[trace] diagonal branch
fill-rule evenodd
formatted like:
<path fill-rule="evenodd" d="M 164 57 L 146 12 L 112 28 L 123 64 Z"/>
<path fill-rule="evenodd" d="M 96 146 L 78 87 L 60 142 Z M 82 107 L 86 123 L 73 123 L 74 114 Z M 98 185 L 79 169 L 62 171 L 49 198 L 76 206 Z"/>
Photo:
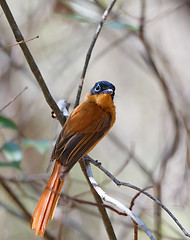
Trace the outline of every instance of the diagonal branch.
<path fill-rule="evenodd" d="M 110 240 L 115 240 L 117 239 L 113 228 L 104 205 L 103 206 L 103 202 L 99 194 L 94 187 L 90 180 L 90 178 L 87 172 L 87 167 L 82 158 L 79 163 L 89 185 L 91 189 L 91 191 L 94 197 L 97 204 L 98 209 L 102 218 L 103 222 L 107 232 L 108 236 Z"/>
<path fill-rule="evenodd" d="M 78 106 L 80 99 L 83 86 L 86 73 L 90 59 L 91 55 L 97 39 L 103 26 L 105 21 L 106 21 L 108 15 L 112 9 L 115 4 L 117 0 L 113 0 L 104 12 L 104 15 L 103 13 L 102 18 L 99 24 L 95 34 L 91 43 L 88 51 L 86 57 L 84 67 L 82 72 L 81 79 L 78 89 L 77 95 L 74 107 Z"/>
<path fill-rule="evenodd" d="M 51 107 L 57 118 L 63 127 L 65 120 L 59 108 L 52 97 L 42 76 L 39 69 L 34 60 L 32 55 L 29 50 L 19 29 L 7 4 L 5 0 L 0 0 L 0 3 L 9 23 L 17 42 L 18 42 L 33 73 L 40 86 L 46 100 L 50 107 Z M 102 19 L 99 25 L 89 50 L 87 54 L 87 56 L 86 60 L 81 79 L 81 84 L 80 84 L 76 100 L 75 106 L 77 106 L 79 102 L 83 84 L 85 75 L 93 48 L 101 30 L 106 19 L 109 13 L 114 5 L 116 1 L 117 0 L 113 0 L 104 13 L 102 17 Z M 115 240 L 116 238 L 114 231 L 104 206 L 98 205 L 98 208 L 101 214 L 109 239 L 111 239 Z M 94 196 L 97 203 L 101 203 L 102 205 L 102 200 L 93 188 L 91 188 Z M 83 168 L 85 176 L 86 176 L 89 183 L 90 183 L 86 174 L 85 173 L 86 171 L 83 165 L 83 163 L 81 163 L 81 167 Z"/>
<path fill-rule="evenodd" d="M 1 183 L 1 184 L 4 189 L 14 201 L 17 205 L 22 211 L 25 215 L 28 222 L 30 222 L 32 216 L 31 215 L 28 211 L 27 209 L 20 200 L 17 196 L 3 179 L 0 179 Z M 46 230 L 45 234 L 43 235 L 49 240 L 54 240 L 55 238 Z"/>
<path fill-rule="evenodd" d="M 27 61 L 29 66 L 37 81 L 42 91 L 47 102 L 52 109 L 55 113 L 58 119 L 62 126 L 64 125 L 65 120 L 56 103 L 52 97 L 40 71 L 34 59 L 25 42 L 21 32 L 12 14 L 6 1 L 4 0 L 0 0 L 0 4 L 8 21 L 10 26 L 12 30 L 16 40 L 19 44 Z"/>
<path fill-rule="evenodd" d="M 21 96 L 24 91 L 28 89 L 28 87 L 26 87 L 19 93 L 9 102 L 2 108 L 0 109 L 0 113 L 5 109 L 19 97 Z"/>
<path fill-rule="evenodd" d="M 190 233 L 186 231 L 178 220 L 166 206 L 160 201 L 149 193 L 138 187 L 129 183 L 123 182 L 114 177 L 111 173 L 102 166 L 100 162 L 94 160 L 88 156 L 85 159 L 85 161 L 89 161 L 90 162 L 97 167 L 102 171 L 118 186 L 123 186 L 128 187 L 140 192 L 148 197 L 157 203 L 161 208 L 167 212 L 167 213 L 175 222 L 184 234 L 185 236 L 190 237 Z"/>
<path fill-rule="evenodd" d="M 116 207 L 121 211 L 125 213 L 137 224 L 138 224 L 151 240 L 155 240 L 155 239 L 151 232 L 141 219 L 136 216 L 131 210 L 122 204 L 122 203 L 106 194 L 99 186 L 95 180 L 93 175 L 92 172 L 91 167 L 89 163 L 89 161 L 85 161 L 85 168 L 87 172 L 88 178 L 92 185 L 95 190 L 101 198 L 102 199 L 107 202 L 110 203 Z"/>

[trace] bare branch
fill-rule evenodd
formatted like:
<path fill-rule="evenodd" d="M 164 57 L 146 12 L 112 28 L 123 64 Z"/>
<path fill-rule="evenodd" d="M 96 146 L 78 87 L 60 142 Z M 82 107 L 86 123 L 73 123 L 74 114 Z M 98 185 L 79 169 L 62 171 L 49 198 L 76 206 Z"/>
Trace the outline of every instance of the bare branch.
<path fill-rule="evenodd" d="M 182 0 L 184 1 L 180 1 L 175 5 L 177 6 L 174 6 L 165 10 L 154 17 L 153 18 L 146 21 L 146 27 L 147 27 L 152 24 L 153 24 L 159 20 L 165 17 L 169 17 L 167 16 L 183 6 L 185 4 L 189 2 L 188 0 Z"/>
<path fill-rule="evenodd" d="M 77 96 L 76 98 L 74 107 L 78 106 L 80 99 L 83 86 L 86 73 L 90 59 L 93 49 L 100 33 L 100 31 L 101 31 L 105 21 L 106 21 L 108 15 L 112 9 L 115 4 L 117 0 L 113 0 L 109 6 L 107 8 L 102 16 L 102 18 L 99 24 L 95 34 L 91 43 L 88 51 L 86 57 L 84 67 L 82 72 L 81 79 L 78 89 Z"/>
<path fill-rule="evenodd" d="M 145 1 L 147 0 L 141 0 L 141 15 L 140 19 L 139 34 L 140 38 L 143 38 L 144 37 L 144 33 L 145 19 L 145 14 L 146 2 Z"/>
<path fill-rule="evenodd" d="M 147 176 L 148 176 L 152 183 L 154 183 L 154 179 L 150 170 L 147 169 L 142 162 L 142 161 L 134 152 L 132 155 L 132 158 L 134 161 Z M 126 151 L 130 156 L 131 154 L 131 152 L 130 148 L 129 148 L 123 143 L 119 137 L 117 137 L 113 132 L 109 134 L 110 139 L 114 142 L 113 143 L 117 144 L 118 147 L 124 151 Z"/>
<path fill-rule="evenodd" d="M 19 44 L 27 61 L 29 66 L 37 81 L 42 91 L 47 102 L 52 109 L 55 113 L 58 119 L 62 126 L 64 125 L 65 120 L 56 103 L 52 97 L 40 71 L 36 63 L 25 42 L 24 38 L 21 33 L 17 24 L 15 21 L 13 16 L 10 10 L 6 1 L 4 0 L 0 0 L 0 3 L 6 17 L 12 30 L 16 40 Z"/>
<path fill-rule="evenodd" d="M 94 188 L 92 183 L 91 182 L 87 172 L 87 168 L 85 163 L 82 158 L 79 162 L 82 170 L 91 189 L 91 191 L 94 197 L 97 204 L 97 206 L 103 221 L 105 227 L 109 238 L 111 240 L 115 240 L 117 239 L 113 229 L 112 225 L 105 208 L 102 204 L 103 204 L 103 202 L 98 192 Z"/>
<path fill-rule="evenodd" d="M 146 51 L 147 56 L 150 63 L 150 65 L 149 65 L 152 69 L 157 77 L 157 79 L 165 96 L 171 116 L 174 124 L 175 132 L 175 136 L 170 148 L 165 151 L 160 167 L 157 179 L 157 181 L 155 181 L 155 191 L 157 199 L 161 200 L 162 202 L 161 187 L 161 183 L 164 177 L 166 169 L 166 166 L 168 162 L 176 152 L 179 145 L 180 138 L 179 129 L 179 121 L 176 109 L 175 110 L 175 105 L 172 99 L 172 96 L 171 91 L 163 75 L 163 74 L 160 73 L 155 61 L 154 60 L 151 47 L 144 33 L 145 16 L 146 6 L 146 2 L 145 0 L 141 0 L 141 10 L 140 27 L 139 38 L 143 44 Z M 155 219 L 157 232 L 161 234 L 161 207 L 160 209 L 158 205 L 155 205 Z M 157 240 L 161 239 L 160 235 Z"/>
<path fill-rule="evenodd" d="M 60 195 L 60 193 L 49 188 L 46 188 L 52 192 L 56 193 L 58 195 L 62 198 L 64 202 L 70 202 L 68 201 L 76 202 L 82 204 L 94 206 L 102 206 L 111 210 L 119 215 L 127 216 L 127 214 L 117 210 L 117 209 L 114 208 L 106 204 L 102 203 L 97 203 L 93 202 L 80 199 L 76 198 L 77 197 L 72 197 L 66 194 L 62 193 Z"/>
<path fill-rule="evenodd" d="M 121 211 L 125 213 L 138 224 L 151 240 L 155 240 L 155 239 L 151 232 L 141 219 L 140 219 L 134 214 L 133 213 L 130 209 L 123 205 L 122 203 L 106 194 L 99 186 L 95 180 L 92 173 L 90 163 L 89 165 L 89 161 L 85 161 L 85 166 L 87 173 L 89 179 L 93 187 L 102 199 L 107 202 L 110 203 L 116 207 Z"/>
<path fill-rule="evenodd" d="M 30 39 L 23 41 L 25 40 L 21 40 L 21 41 L 14 44 L 12 44 L 2 48 L 0 48 L 0 51 L 4 50 L 11 47 L 16 46 L 20 44 L 25 42 L 25 43 L 33 40 L 39 38 L 39 36 L 35 36 L 37 37 L 34 37 Z"/>
<path fill-rule="evenodd" d="M 30 222 L 32 216 L 31 215 L 28 211 L 26 207 L 23 204 L 12 190 L 6 183 L 3 179 L 0 179 L 1 180 L 1 184 L 4 189 L 19 207 L 23 212 L 25 215 L 28 222 Z M 44 235 L 45 235 L 45 237 L 49 240 L 54 240 L 54 238 L 47 230 Z"/>
<path fill-rule="evenodd" d="M 94 160 L 88 156 L 86 156 L 85 159 L 85 161 L 89 161 L 105 173 L 117 186 L 125 186 L 133 189 L 140 192 L 148 197 L 154 201 L 163 209 L 164 209 L 175 222 L 182 231 L 186 237 L 187 236 L 190 237 L 190 233 L 189 233 L 185 230 L 181 224 L 168 208 L 164 205 L 156 198 L 149 193 L 138 187 L 129 183 L 123 182 L 117 179 L 107 170 L 102 166 L 100 162 Z"/>
<path fill-rule="evenodd" d="M 0 108 L 0 112 L 1 112 L 6 108 L 20 96 L 21 96 L 24 91 L 28 89 L 28 87 L 26 87 L 18 94 L 8 103 L 1 109 Z"/>
<path fill-rule="evenodd" d="M 59 108 L 52 97 L 38 68 L 30 52 L 18 27 L 7 4 L 5 0 L 0 0 L 1 5 L 11 27 L 17 41 L 17 42 L 21 42 L 19 44 L 26 58 L 31 69 L 39 84 L 48 104 L 49 104 L 62 126 L 63 126 L 65 120 Z M 97 30 L 96 35 L 91 46 L 90 55 L 88 53 L 87 56 L 87 63 L 83 72 L 84 76 L 87 69 L 88 63 L 94 45 L 105 21 L 108 14 L 110 12 L 116 1 L 117 0 L 114 0 L 109 6 L 105 12 L 102 18 L 102 20 Z M 100 211 L 101 208 L 101 214 L 108 234 L 111 240 L 112 239 L 116 239 L 115 233 L 114 232 L 112 226 L 105 209 L 103 206 L 99 207 L 98 207 Z M 92 191 L 95 198 L 97 202 L 100 202 L 101 200 L 97 193 L 94 191 Z M 84 79 L 82 76 L 82 83 L 81 87 L 79 87 L 80 90 L 78 94 L 77 100 L 79 103 L 80 96 Z M 85 168 L 84 171 L 85 173 Z"/>
<path fill-rule="evenodd" d="M 129 208 L 131 211 L 135 203 L 135 201 L 140 195 L 142 193 L 146 190 L 150 189 L 151 188 L 153 187 L 151 186 L 149 186 L 144 188 L 143 187 L 142 191 L 141 191 L 134 196 L 131 201 L 131 203 Z"/>

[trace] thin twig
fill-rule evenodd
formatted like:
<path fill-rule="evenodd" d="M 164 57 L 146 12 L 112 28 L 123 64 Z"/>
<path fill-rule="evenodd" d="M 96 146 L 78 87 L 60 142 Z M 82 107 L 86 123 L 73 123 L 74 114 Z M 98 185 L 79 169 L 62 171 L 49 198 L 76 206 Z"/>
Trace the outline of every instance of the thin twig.
<path fill-rule="evenodd" d="M 25 43 L 33 40 L 39 38 L 39 36 L 35 36 L 37 37 L 34 37 L 30 39 L 24 41 L 24 40 L 21 41 L 14 44 L 12 44 L 2 48 L 0 48 L 0 51 L 4 50 L 11 47 L 16 46 L 20 44 L 25 42 Z"/>
<path fill-rule="evenodd" d="M 134 240 L 138 240 L 138 224 L 137 223 L 133 221 L 134 227 Z"/>
<path fill-rule="evenodd" d="M 129 208 L 131 211 L 135 203 L 135 201 L 140 195 L 142 193 L 146 190 L 150 189 L 151 188 L 153 187 L 151 186 L 150 186 L 143 188 L 142 191 L 139 192 L 132 198 L 131 203 Z"/>
<path fill-rule="evenodd" d="M 30 68 L 36 79 L 42 91 L 47 102 L 52 109 L 55 113 L 58 119 L 62 126 L 64 125 L 65 119 L 61 112 L 60 111 L 56 103 L 52 97 L 40 71 L 35 61 L 26 44 L 23 36 L 16 22 L 15 21 L 13 16 L 6 1 L 4 0 L 0 0 L 0 3 L 6 17 L 12 30 L 16 40 L 21 48 Z"/>
<path fill-rule="evenodd" d="M 47 102 L 50 106 L 55 114 L 56 114 L 57 118 L 62 125 L 63 126 L 65 120 L 59 108 L 52 97 L 38 68 L 30 52 L 18 27 L 8 6 L 5 0 L 0 0 L 0 3 L 6 16 L 14 34 L 17 41 L 18 42 L 22 42 L 19 44 L 24 54 L 31 69 L 39 84 Z M 102 18 L 102 20 L 98 28 L 96 33 L 96 37 L 94 38 L 93 43 L 91 47 L 90 55 L 87 56 L 87 61 L 85 65 L 85 70 L 83 71 L 83 75 L 82 79 L 84 79 L 85 74 L 93 47 L 96 41 L 104 22 L 105 22 L 106 18 L 114 5 L 116 1 L 117 0 L 114 0 L 109 6 L 105 12 Z M 112 226 L 108 216 L 104 207 L 102 206 L 98 206 L 99 211 L 100 210 L 105 227 L 110 239 L 116 240 L 116 237 Z M 93 188 L 92 187 L 92 191 L 95 198 L 98 203 L 101 203 L 101 199 L 97 193 L 95 192 Z M 79 102 L 80 96 L 81 91 L 80 91 L 78 99 L 78 103 Z M 83 169 L 83 170 L 85 174 L 85 169 Z M 82 86 L 81 89 L 82 91 Z"/>
<path fill-rule="evenodd" d="M 127 214 L 117 210 L 117 209 L 114 208 L 106 204 L 102 203 L 97 203 L 93 202 L 80 199 L 76 198 L 77 197 L 72 197 L 64 193 L 60 193 L 51 189 L 47 187 L 47 189 L 51 191 L 52 192 L 53 192 L 58 195 L 62 198 L 64 202 L 70 202 L 68 201 L 76 202 L 82 204 L 94 206 L 99 206 L 103 207 L 102 206 L 111 210 L 119 215 L 127 216 Z"/>
<path fill-rule="evenodd" d="M 24 214 L 18 213 L 18 211 L 15 211 L 10 207 L 6 204 L 0 201 L 0 207 L 7 211 L 9 213 L 16 217 L 17 217 L 25 221 L 27 221 L 28 220 L 26 215 Z"/>
<path fill-rule="evenodd" d="M 2 178 L 1 180 L 1 184 L 4 189 L 14 201 L 19 207 L 22 210 L 26 217 L 28 222 L 30 222 L 32 216 L 31 215 L 28 211 L 26 207 L 23 204 L 12 190 L 5 181 L 4 182 Z M 54 238 L 47 230 L 44 235 L 48 240 L 54 240 Z"/>
<path fill-rule="evenodd" d="M 185 235 L 186 236 L 190 237 L 190 233 L 187 232 L 180 223 L 177 219 L 168 208 L 164 205 L 156 198 L 149 193 L 138 187 L 129 183 L 124 182 L 119 180 L 113 176 L 110 172 L 103 167 L 100 162 L 94 160 L 90 158 L 85 157 L 85 161 L 89 161 L 97 167 L 102 171 L 118 186 L 123 186 L 128 187 L 140 192 L 148 197 L 157 203 L 161 208 L 165 210 L 178 226 L 182 231 Z"/>
<path fill-rule="evenodd" d="M 177 5 L 169 8 L 163 11 L 154 17 L 146 21 L 146 27 L 149 27 L 149 25 L 153 24 L 157 21 L 165 17 L 169 17 L 167 16 L 183 6 L 185 4 L 189 2 L 188 0 L 182 0 L 184 1 L 179 1 Z"/>
<path fill-rule="evenodd" d="M 143 165 L 145 164 L 141 162 L 143 161 L 136 155 L 138 154 L 133 153 L 132 157 L 134 161 L 140 168 L 149 178 L 152 183 L 154 183 L 154 179 L 150 170 L 148 170 L 148 168 Z M 110 139 L 114 142 L 113 143 L 117 144 L 118 147 L 122 150 L 126 152 L 130 155 L 130 150 L 131 152 L 130 148 L 129 148 L 123 143 L 119 137 L 117 137 L 117 135 L 112 132 L 113 133 L 109 133 L 109 135 Z"/>
<path fill-rule="evenodd" d="M 31 176 L 26 176 L 26 177 L 22 179 L 18 179 L 14 177 L 10 177 L 6 176 L 0 174 L 0 182 L 2 181 L 6 181 L 7 183 L 7 181 L 15 183 L 28 183 L 35 182 L 39 180 L 47 180 L 48 176 L 45 174 L 35 174 Z"/>
<path fill-rule="evenodd" d="M 32 219 L 31 218 L 31 216 L 29 212 L 28 211 L 21 202 L 12 190 L 5 181 L 1 180 L 1 184 L 6 191 L 14 200 L 19 207 L 24 213 L 28 220 Z"/>
<path fill-rule="evenodd" d="M 148 41 L 145 36 L 144 31 L 145 14 L 146 8 L 146 2 L 145 0 L 141 0 L 141 12 L 139 37 L 144 46 L 150 65 L 154 72 L 157 77 L 157 78 L 165 96 L 168 106 L 170 112 L 172 117 L 175 129 L 175 134 L 174 139 L 170 148 L 165 153 L 161 162 L 160 168 L 158 174 L 157 181 L 155 181 L 155 193 L 158 200 L 162 201 L 162 196 L 161 183 L 164 178 L 166 170 L 166 166 L 168 162 L 176 152 L 179 145 L 180 138 L 179 129 L 179 121 L 176 109 L 175 108 L 174 102 L 172 101 L 172 97 L 171 92 L 167 83 L 162 74 L 160 73 L 158 68 L 154 60 L 151 47 Z M 162 215 L 161 208 L 157 205 L 155 205 L 155 218 L 156 232 L 160 233 L 159 237 L 158 235 L 158 240 L 161 240 L 161 230 L 162 232 L 161 225 L 162 227 L 161 220 L 161 213 Z"/>
<path fill-rule="evenodd" d="M 141 0 L 141 14 L 140 21 L 139 30 L 139 34 L 140 38 L 143 38 L 144 37 L 144 33 L 145 19 L 145 14 L 146 6 L 146 2 L 145 1 L 147 0 Z"/>
<path fill-rule="evenodd" d="M 81 80 L 79 85 L 77 94 L 75 102 L 74 108 L 78 106 L 80 101 L 81 94 L 83 86 L 86 73 L 91 55 L 97 39 L 99 35 L 105 21 L 109 13 L 113 7 L 116 1 L 117 0 L 113 0 L 109 6 L 107 8 L 104 13 L 96 31 L 96 32 L 90 45 L 90 47 L 87 53 L 84 66 L 81 77 Z M 98 205 L 98 209 L 100 213 L 110 240 L 114 239 L 112 240 L 116 239 L 116 235 L 115 234 L 110 220 L 107 214 L 106 209 L 102 206 Z M 95 199 L 98 204 L 102 204 L 102 200 L 101 199 L 97 192 L 95 191 L 90 182 L 88 178 L 83 160 L 81 158 L 81 161 L 79 161 L 81 168 L 89 184 L 93 195 Z"/>
<path fill-rule="evenodd" d="M 141 39 L 146 51 L 148 59 L 149 59 L 150 65 L 152 68 L 159 81 L 160 85 L 161 86 L 167 101 L 168 107 L 170 111 L 171 115 L 173 119 L 174 125 L 176 131 L 175 135 L 174 140 L 170 149 L 165 153 L 164 160 L 162 161 L 160 169 L 163 169 L 168 160 L 174 155 L 178 147 L 179 143 L 179 134 L 180 122 L 175 107 L 169 87 L 166 82 L 166 81 L 162 75 L 159 71 L 152 55 L 152 50 L 147 40 L 144 35 Z M 163 179 L 164 174 L 162 173 L 159 177 L 159 179 Z"/>
<path fill-rule="evenodd" d="M 6 108 L 20 96 L 21 96 L 24 91 L 28 89 L 28 87 L 26 87 L 18 94 L 8 103 L 1 109 L 0 108 L 0 112 L 1 112 Z"/>
<path fill-rule="evenodd" d="M 90 59 L 92 52 L 99 35 L 101 31 L 105 21 L 106 21 L 108 15 L 112 9 L 115 4 L 115 2 L 118 0 L 113 0 L 111 3 L 104 12 L 104 15 L 103 13 L 102 18 L 99 24 L 95 34 L 91 43 L 88 51 L 86 57 L 83 70 L 82 73 L 80 83 L 79 85 L 77 94 L 74 107 L 78 106 L 80 99 L 83 86 L 86 73 Z"/>

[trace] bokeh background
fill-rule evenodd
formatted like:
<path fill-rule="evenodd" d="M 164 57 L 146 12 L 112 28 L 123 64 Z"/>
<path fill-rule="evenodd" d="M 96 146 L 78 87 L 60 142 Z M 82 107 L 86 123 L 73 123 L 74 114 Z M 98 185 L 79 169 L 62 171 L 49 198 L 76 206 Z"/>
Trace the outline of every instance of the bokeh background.
<path fill-rule="evenodd" d="M 190 180 L 189 135 L 190 117 L 189 113 L 190 99 L 190 27 L 190 4 L 188 0 L 125 0 L 121 0 L 116 3 L 105 24 L 94 48 L 84 84 L 81 100 L 97 80 L 108 80 L 116 86 L 115 104 L 117 108 L 117 120 L 111 131 L 92 152 L 90 156 L 101 161 L 104 167 L 122 181 L 131 183 L 141 188 L 152 186 L 148 191 L 160 200 L 176 217 L 186 230 L 190 232 L 190 203 L 189 186 Z M 2 240 L 17 239 L 35 239 L 34 234 L 30 229 L 26 214 L 11 196 L 10 190 L 18 199 L 31 215 L 50 174 L 46 172 L 53 144 L 61 128 L 57 120 L 51 118 L 51 110 L 46 102 L 19 46 L 6 47 L 16 42 L 3 12 L 0 7 L 0 111 L 1 116 L 0 139 L 1 148 L 0 157 L 0 233 Z M 72 111 L 87 52 L 104 10 L 111 1 L 68 0 L 14 1 L 8 0 L 9 7 L 26 41 L 39 36 L 27 44 L 55 100 L 66 99 L 70 104 L 70 111 Z M 107 239 L 106 232 L 96 207 L 61 200 L 55 214 L 54 221 L 48 224 L 48 231 L 54 239 Z M 150 229 L 157 239 L 187 239 L 173 220 L 151 200 L 142 194 L 137 199 L 133 208 L 134 213 L 139 216 Z M 63 191 L 70 196 L 91 201 L 94 200 L 79 165 L 77 163 L 68 177 Z M 94 166 L 93 171 L 96 180 L 109 195 L 121 201 L 124 205 L 129 206 L 132 199 L 137 192 L 126 187 L 119 188 Z M 118 239 L 133 239 L 133 224 L 130 218 L 121 216 L 108 210 L 109 215 Z M 139 240 L 149 238 L 139 229 Z M 5 108 L 10 101 L 22 91 L 27 88 L 20 96 Z"/>

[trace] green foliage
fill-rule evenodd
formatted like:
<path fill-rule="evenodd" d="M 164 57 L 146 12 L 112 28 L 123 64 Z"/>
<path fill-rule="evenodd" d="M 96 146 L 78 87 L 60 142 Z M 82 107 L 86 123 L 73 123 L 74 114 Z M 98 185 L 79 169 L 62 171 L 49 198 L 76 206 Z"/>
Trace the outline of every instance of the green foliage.
<path fill-rule="evenodd" d="M 140 30 L 136 27 L 132 25 L 119 21 L 111 21 L 107 23 L 106 22 L 105 27 L 115 29 L 128 29 L 136 33 L 140 32 L 138 31 Z M 99 23 L 99 21 L 89 18 L 79 15 L 75 14 L 66 14 L 65 16 L 70 19 L 74 20 L 75 21 L 87 23 L 97 23 L 95 24 Z"/>
<path fill-rule="evenodd" d="M 17 127 L 15 123 L 10 119 L 0 114 L 0 127 L 11 128 L 9 129 L 17 130 Z"/>
<path fill-rule="evenodd" d="M 138 28 L 135 27 L 129 24 L 119 21 L 112 21 L 108 23 L 107 22 L 106 27 L 116 29 L 128 29 L 136 33 L 140 32 L 139 31 Z"/>
<path fill-rule="evenodd" d="M 35 148 L 37 152 L 38 151 L 41 154 L 43 154 L 49 149 L 50 145 L 50 141 L 43 139 L 45 140 L 33 140 L 25 138 L 24 138 L 22 142 L 22 146 L 25 147 L 29 148 L 30 147 Z"/>
<path fill-rule="evenodd" d="M 78 22 L 91 23 L 97 23 L 97 21 L 93 19 L 85 17 L 80 15 L 74 14 L 66 14 L 65 16 L 70 19 Z"/>
<path fill-rule="evenodd" d="M 7 167 L 13 167 L 20 168 L 20 163 L 22 159 L 23 156 L 21 148 L 16 143 L 9 141 L 11 142 L 6 142 L 2 147 L 2 151 L 4 155 L 6 158 L 10 163 L 8 163 L 0 162 L 0 166 Z"/>
<path fill-rule="evenodd" d="M 4 162 L 0 162 L 0 167 L 11 167 L 19 169 L 21 169 L 20 164 L 20 162 L 14 162 L 10 163 Z"/>
<path fill-rule="evenodd" d="M 16 143 L 12 141 L 8 141 L 4 143 L 4 144 L 1 148 L 1 150 L 4 156 L 8 161 L 9 162 L 0 162 L 0 167 L 12 167 L 20 169 L 20 164 L 22 160 L 23 156 L 22 150 L 20 146 Z M 33 148 L 38 152 L 41 154 L 43 154 L 49 149 L 50 145 L 50 141 L 44 139 L 40 140 L 34 140 L 26 138 L 25 137 L 22 141 L 21 146 L 27 148 Z M 18 129 L 15 123 L 10 119 L 2 115 L 0 115 L 0 127 L 4 128 L 8 128 L 14 130 L 18 130 Z"/>

